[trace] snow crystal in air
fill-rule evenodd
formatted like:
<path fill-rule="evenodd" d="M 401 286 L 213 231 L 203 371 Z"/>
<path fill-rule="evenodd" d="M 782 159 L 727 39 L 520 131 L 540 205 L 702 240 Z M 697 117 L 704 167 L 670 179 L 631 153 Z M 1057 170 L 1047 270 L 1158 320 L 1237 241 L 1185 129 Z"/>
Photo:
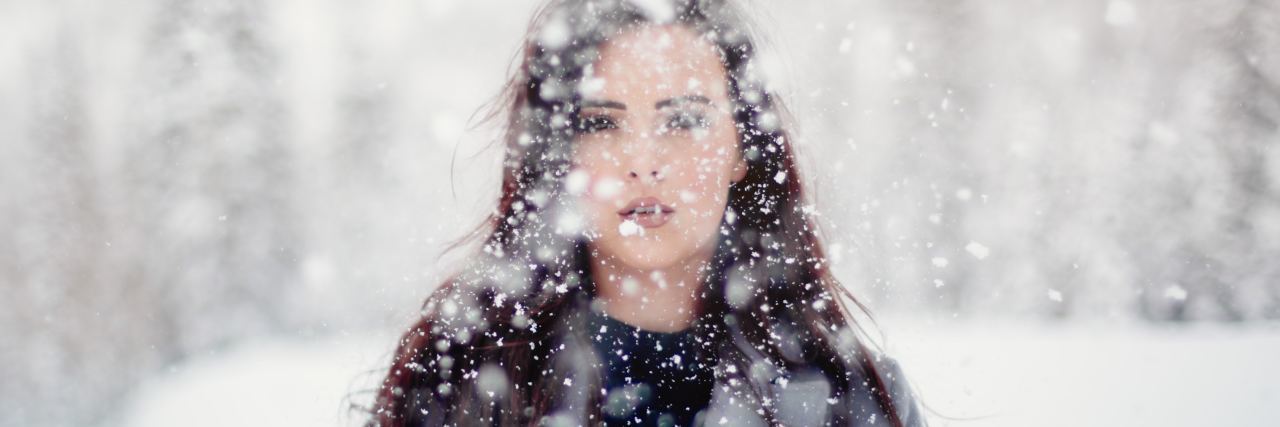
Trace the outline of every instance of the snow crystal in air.
<path fill-rule="evenodd" d="M 572 211 L 564 212 L 557 216 L 556 225 L 556 230 L 559 235 L 568 236 L 576 235 L 584 230 L 586 221 L 579 213 Z"/>
<path fill-rule="evenodd" d="M 735 268 L 730 272 L 730 276 L 726 284 L 726 302 L 736 309 L 740 309 L 748 303 L 755 292 L 754 286 L 747 278 L 745 272 Z"/>
<path fill-rule="evenodd" d="M 602 198 L 609 198 L 619 193 L 623 185 L 622 181 L 612 178 L 601 178 L 596 181 L 592 189 L 592 193 L 596 196 Z"/>
<path fill-rule="evenodd" d="M 576 169 L 569 174 L 566 178 L 565 187 L 568 192 L 573 195 L 580 195 L 587 189 L 590 180 L 588 173 L 580 169 Z"/>
<path fill-rule="evenodd" d="M 778 129 L 779 123 L 779 119 L 777 115 L 771 112 L 766 112 L 760 116 L 759 121 L 759 125 L 762 130 L 769 131 L 774 131 Z"/>
<path fill-rule="evenodd" d="M 1188 293 L 1186 289 L 1176 284 L 1173 284 L 1166 288 L 1163 294 L 1165 298 L 1174 299 L 1172 300 L 1182 301 L 1186 299 L 1188 295 Z"/>
<path fill-rule="evenodd" d="M 935 257 L 931 259 L 932 264 L 936 267 L 946 267 L 949 263 L 948 259 L 944 257 Z"/>
<path fill-rule="evenodd" d="M 779 171 L 774 177 L 775 183 L 776 181 L 779 185 L 780 184 L 784 183 L 786 179 L 786 175 L 785 171 Z"/>
<path fill-rule="evenodd" d="M 546 23 L 538 35 L 538 39 L 541 44 L 547 48 L 552 49 L 558 49 L 564 47 L 569 41 L 571 34 L 567 24 L 561 19 L 555 19 Z"/>
<path fill-rule="evenodd" d="M 979 243 L 972 241 L 965 246 L 965 250 L 973 256 L 978 259 L 983 259 L 988 256 L 990 252 L 989 248 Z"/>
<path fill-rule="evenodd" d="M 643 235 L 643 228 L 638 225 L 634 220 L 626 220 L 619 224 L 618 230 L 621 235 L 625 237 L 640 234 L 638 235 Z"/>
<path fill-rule="evenodd" d="M 667 285 L 664 274 L 659 270 L 655 270 L 650 273 L 649 277 L 651 281 L 658 284 L 659 288 L 666 289 Z"/>
<path fill-rule="evenodd" d="M 603 90 L 606 84 L 606 80 L 602 78 L 591 77 L 589 78 L 584 78 L 579 85 L 579 91 L 582 96 L 587 97 L 598 93 Z"/>
<path fill-rule="evenodd" d="M 1054 289 L 1050 289 L 1047 293 L 1048 298 L 1053 301 L 1058 302 L 1063 302 L 1063 296 L 1060 291 Z"/>
<path fill-rule="evenodd" d="M 636 294 L 639 290 L 640 285 L 638 281 L 634 278 L 630 276 L 627 276 L 622 279 L 621 284 L 621 290 L 624 295 L 631 295 Z"/>
<path fill-rule="evenodd" d="M 476 382 L 479 389 L 483 395 L 495 400 L 504 397 L 505 393 L 508 388 L 508 380 L 504 370 L 496 365 L 492 364 L 488 364 L 480 369 Z"/>
<path fill-rule="evenodd" d="M 616 418 L 626 417 L 630 414 L 652 393 L 648 384 L 641 383 L 639 384 L 630 384 L 615 388 L 609 391 L 605 400 L 606 402 L 602 409 L 608 414 Z"/>

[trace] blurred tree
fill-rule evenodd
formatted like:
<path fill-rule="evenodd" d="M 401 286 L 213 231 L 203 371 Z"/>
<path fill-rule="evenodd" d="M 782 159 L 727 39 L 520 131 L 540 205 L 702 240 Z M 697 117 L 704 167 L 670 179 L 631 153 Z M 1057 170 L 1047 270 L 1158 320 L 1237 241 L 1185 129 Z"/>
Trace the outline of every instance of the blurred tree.
<path fill-rule="evenodd" d="M 294 169 L 286 115 L 278 93 L 277 60 L 264 25 L 264 7 L 257 1 L 228 1 L 163 0 L 158 5 L 144 46 L 147 53 L 138 70 L 135 127 L 136 139 L 128 151 L 124 173 L 130 194 L 128 220 L 132 242 L 132 300 L 143 304 L 137 315 L 143 329 L 152 330 L 151 344 L 169 360 L 245 335 L 283 329 L 289 322 L 285 292 L 299 282 L 296 255 L 299 243 Z"/>
<path fill-rule="evenodd" d="M 50 37 L 23 50 L 22 78 L 30 84 L 20 97 L 27 107 L 12 117 L 20 133 L 7 140 L 18 141 L 4 157 L 11 164 L 3 168 L 16 173 L 8 178 L 3 200 L 6 224 L 15 224 L 0 242 L 0 272 L 3 276 L 4 301 L 22 303 L 8 304 L 0 313 L 0 328 L 7 343 L 0 357 L 0 397 L 0 426 L 89 421 L 88 414 L 105 411 L 105 398 L 124 389 L 124 382 L 102 381 L 112 375 L 111 364 L 119 361 L 120 349 L 110 347 L 108 337 L 99 334 L 112 318 L 100 303 L 112 300 L 105 252 L 110 250 L 110 239 L 100 200 L 102 175 L 96 163 L 86 97 L 86 71 L 78 28 L 70 17 L 58 16 Z M 83 385 L 47 381 L 46 378 L 85 378 Z M 53 407 L 49 402 L 64 402 Z"/>

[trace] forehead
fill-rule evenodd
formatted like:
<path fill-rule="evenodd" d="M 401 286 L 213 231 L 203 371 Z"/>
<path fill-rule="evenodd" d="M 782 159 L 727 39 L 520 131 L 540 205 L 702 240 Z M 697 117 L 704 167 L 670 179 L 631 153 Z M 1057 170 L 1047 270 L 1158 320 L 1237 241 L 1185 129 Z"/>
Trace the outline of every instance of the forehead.
<path fill-rule="evenodd" d="M 601 44 L 599 60 L 594 64 L 593 75 L 606 81 L 600 91 L 603 96 L 645 96 L 660 97 L 664 95 L 681 94 L 695 91 L 708 96 L 723 98 L 726 92 L 726 72 L 714 45 L 686 26 L 673 24 L 659 25 L 645 24 L 622 32 Z"/>

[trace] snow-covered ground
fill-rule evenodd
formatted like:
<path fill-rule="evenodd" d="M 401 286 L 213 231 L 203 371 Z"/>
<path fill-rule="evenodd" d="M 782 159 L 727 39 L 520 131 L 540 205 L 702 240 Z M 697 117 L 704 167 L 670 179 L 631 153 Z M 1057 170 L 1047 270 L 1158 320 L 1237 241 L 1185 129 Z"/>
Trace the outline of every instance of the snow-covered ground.
<path fill-rule="evenodd" d="M 309 341 L 261 341 L 245 343 L 237 348 L 178 366 L 158 375 L 139 388 L 122 415 L 125 426 L 148 427 L 197 426 L 357 426 L 363 421 L 359 411 L 347 410 L 354 404 L 367 404 L 383 367 L 387 365 L 396 336 L 371 334 L 367 336 L 348 336 Z"/>
<path fill-rule="evenodd" d="M 1126 323 L 1055 323 L 1020 320 L 994 320 L 942 322 L 892 318 L 879 321 L 888 335 L 887 349 L 900 360 L 922 398 L 936 413 L 931 415 L 933 426 L 1275 426 L 1280 416 L 1280 324 L 1257 324 L 1245 326 L 1203 325 L 1164 327 Z M 291 426 L 358 425 L 363 419 L 346 409 L 353 403 L 364 403 L 383 366 L 394 336 L 374 334 L 303 342 L 295 341 L 254 342 L 204 359 L 194 360 L 158 376 L 140 388 L 123 414 L 126 426 L 144 427 L 191 426 Z"/>
<path fill-rule="evenodd" d="M 1121 322 L 1080 324 L 1021 321 L 960 321 L 950 324 L 881 321 L 890 333 L 890 351 L 898 355 L 923 398 L 938 413 L 932 417 L 936 426 L 1275 426 L 1280 424 L 1280 370 L 1275 365 L 1280 359 L 1280 324 L 1258 324 L 1241 327 L 1226 325 L 1190 325 L 1156 326 Z"/>

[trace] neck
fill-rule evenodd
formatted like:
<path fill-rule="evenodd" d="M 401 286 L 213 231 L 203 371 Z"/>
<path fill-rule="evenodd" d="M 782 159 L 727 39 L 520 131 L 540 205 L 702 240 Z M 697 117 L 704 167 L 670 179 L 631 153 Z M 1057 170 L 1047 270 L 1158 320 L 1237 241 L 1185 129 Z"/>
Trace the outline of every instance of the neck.
<path fill-rule="evenodd" d="M 596 285 L 598 299 L 602 301 L 605 312 L 610 316 L 623 322 L 642 329 L 660 332 L 675 332 L 685 329 L 691 325 L 695 316 L 697 294 L 710 259 L 709 255 L 664 269 L 637 269 L 603 257 L 592 257 L 592 278 Z"/>

